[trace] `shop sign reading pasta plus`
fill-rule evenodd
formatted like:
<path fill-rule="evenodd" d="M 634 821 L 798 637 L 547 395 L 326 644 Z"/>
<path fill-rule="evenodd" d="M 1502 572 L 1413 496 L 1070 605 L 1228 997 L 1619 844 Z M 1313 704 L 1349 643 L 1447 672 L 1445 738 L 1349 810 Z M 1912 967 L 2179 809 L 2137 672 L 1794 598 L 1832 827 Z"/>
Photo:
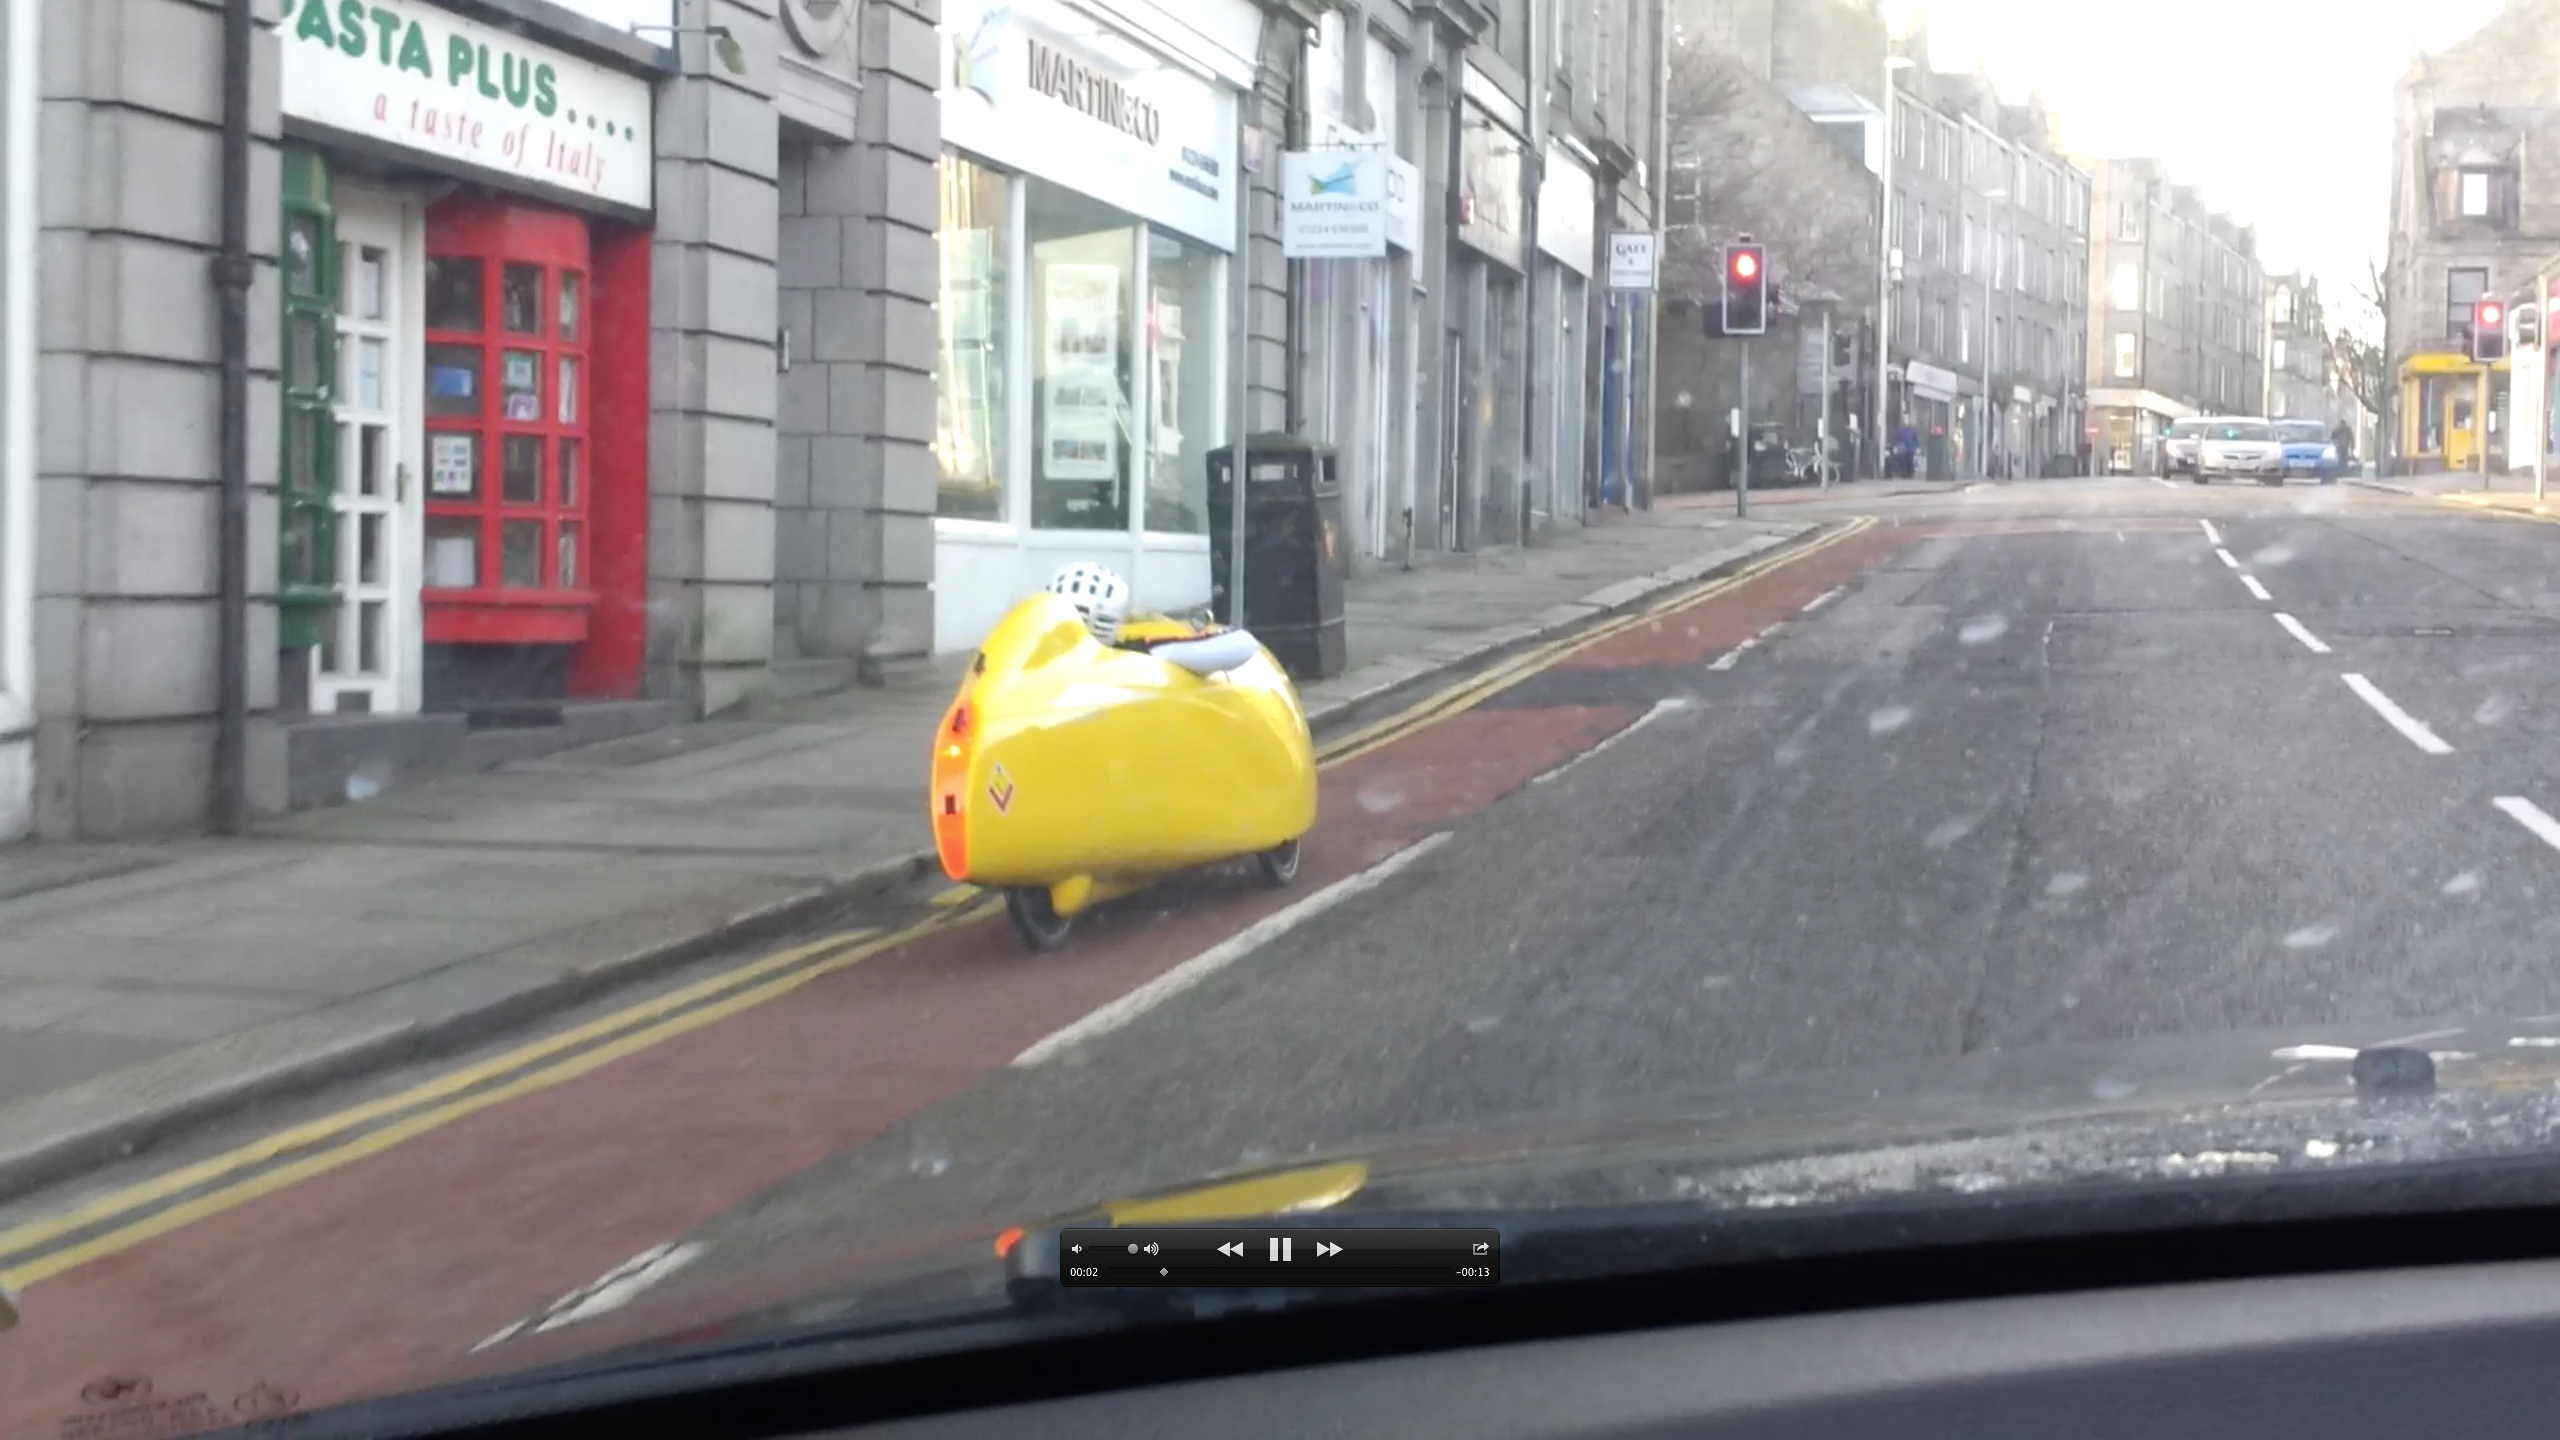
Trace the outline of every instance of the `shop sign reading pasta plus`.
<path fill-rule="evenodd" d="M 544 185 L 641 211 L 651 209 L 653 183 L 652 94 L 649 82 L 497 28 L 419 3 L 387 4 L 372 0 L 284 0 L 282 23 L 282 107 L 286 117 L 419 153 L 492 178 Z"/>

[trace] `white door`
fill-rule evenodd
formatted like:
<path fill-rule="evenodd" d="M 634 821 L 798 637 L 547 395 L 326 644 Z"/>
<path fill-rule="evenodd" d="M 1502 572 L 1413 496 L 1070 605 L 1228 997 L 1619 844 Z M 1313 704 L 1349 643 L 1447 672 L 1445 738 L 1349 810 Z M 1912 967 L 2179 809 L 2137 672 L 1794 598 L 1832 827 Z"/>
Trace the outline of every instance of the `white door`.
<path fill-rule="evenodd" d="M 391 200 L 341 189 L 337 210 L 338 381 L 333 409 L 337 444 L 336 573 L 338 596 L 314 655 L 312 705 L 315 712 L 404 713 L 417 710 L 420 637 L 416 468 L 421 412 L 413 374 L 424 342 L 416 314 L 422 239 L 413 210 Z"/>
<path fill-rule="evenodd" d="M 1366 478 L 1367 513 L 1363 518 L 1363 548 L 1369 556 L 1383 558 L 1389 556 L 1388 515 L 1392 505 L 1393 471 L 1388 462 L 1393 432 L 1393 365 L 1390 299 L 1393 279 L 1389 262 L 1381 259 L 1372 266 L 1363 302 L 1366 350 L 1364 374 L 1370 386 L 1362 462 Z"/>

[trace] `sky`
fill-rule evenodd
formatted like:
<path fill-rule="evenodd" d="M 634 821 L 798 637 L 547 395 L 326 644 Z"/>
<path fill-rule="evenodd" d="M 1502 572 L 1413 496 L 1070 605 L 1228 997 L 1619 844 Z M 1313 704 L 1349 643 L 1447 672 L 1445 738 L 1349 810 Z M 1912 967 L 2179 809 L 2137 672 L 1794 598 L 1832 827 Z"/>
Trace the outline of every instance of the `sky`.
<path fill-rule="evenodd" d="M 2262 256 L 2271 272 L 2309 269 L 2334 307 L 2387 243 L 2392 86 L 2418 48 L 2441 49 L 2498 12 L 2501 0 L 1983 0 L 1885 0 L 1896 31 L 1925 14 L 1937 69 L 1987 67 L 2006 97 L 2037 90 L 2073 148 L 2097 155 L 2157 155 L 2180 181 L 2201 185 L 2211 203 L 2257 225 Z"/>

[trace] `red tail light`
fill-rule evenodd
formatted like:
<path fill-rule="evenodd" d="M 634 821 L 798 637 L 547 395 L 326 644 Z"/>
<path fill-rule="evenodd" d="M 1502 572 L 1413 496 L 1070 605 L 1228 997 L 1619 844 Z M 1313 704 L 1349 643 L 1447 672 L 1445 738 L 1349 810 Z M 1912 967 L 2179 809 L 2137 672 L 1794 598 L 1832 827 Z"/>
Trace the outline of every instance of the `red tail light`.
<path fill-rule="evenodd" d="M 955 738 L 965 738 L 969 732 L 971 721 L 969 706 L 964 702 L 954 708 L 950 724 L 950 734 Z"/>

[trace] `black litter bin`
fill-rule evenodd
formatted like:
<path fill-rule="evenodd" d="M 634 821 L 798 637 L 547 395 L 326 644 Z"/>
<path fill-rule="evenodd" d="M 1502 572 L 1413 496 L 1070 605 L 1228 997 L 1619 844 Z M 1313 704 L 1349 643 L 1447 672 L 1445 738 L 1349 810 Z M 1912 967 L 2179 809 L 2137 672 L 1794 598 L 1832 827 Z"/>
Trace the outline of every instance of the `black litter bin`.
<path fill-rule="evenodd" d="M 1343 586 L 1345 573 L 1343 500 L 1334 449 L 1297 435 L 1277 433 L 1249 437 L 1244 578 L 1244 623 L 1299 682 L 1334 677 L 1346 668 Z M 1213 594 L 1219 620 L 1231 616 L 1234 447 L 1214 449 L 1208 457 Z"/>

